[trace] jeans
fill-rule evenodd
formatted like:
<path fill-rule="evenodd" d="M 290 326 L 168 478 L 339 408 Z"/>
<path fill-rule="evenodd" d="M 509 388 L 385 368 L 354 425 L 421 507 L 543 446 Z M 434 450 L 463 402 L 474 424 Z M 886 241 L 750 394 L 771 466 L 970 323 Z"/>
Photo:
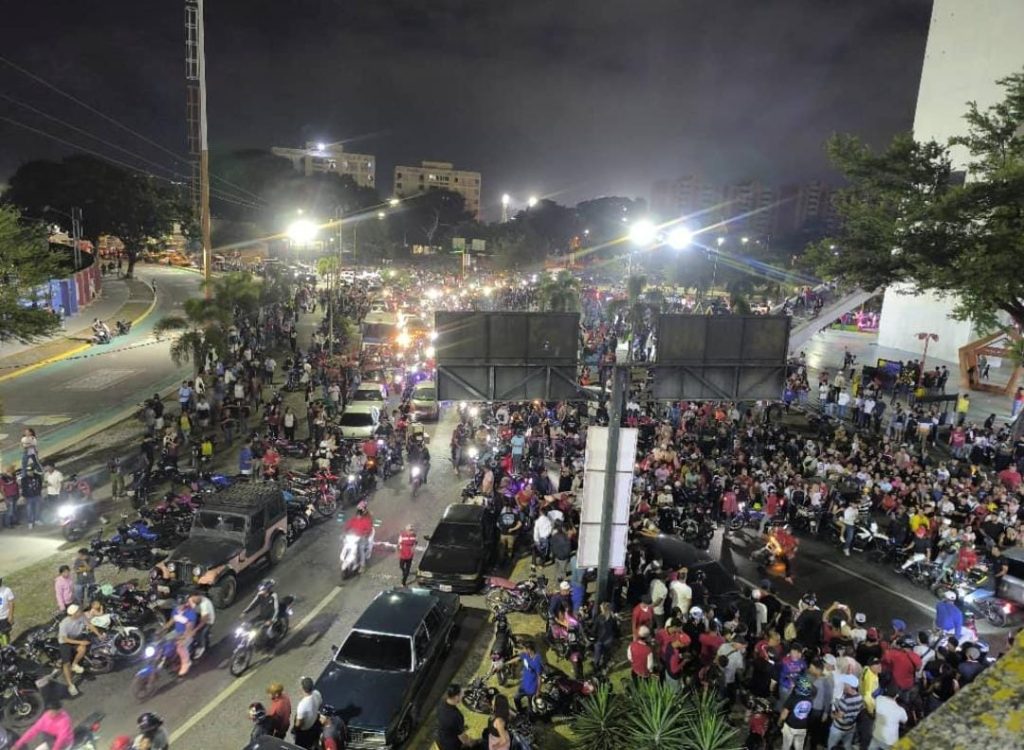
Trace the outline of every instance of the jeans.
<path fill-rule="evenodd" d="M 6 500 L 6 504 L 7 508 L 3 518 L 3 524 L 4 528 L 13 528 L 17 522 L 17 498 L 11 498 Z"/>
<path fill-rule="evenodd" d="M 26 522 L 32 524 L 40 522 L 41 505 L 41 496 L 36 496 L 34 497 L 26 497 L 26 505 L 27 509 L 26 514 Z"/>
<path fill-rule="evenodd" d="M 789 750 L 794 747 L 794 750 L 803 750 L 804 745 L 807 734 L 807 729 L 793 729 L 787 724 L 783 724 L 782 731 L 782 741 L 781 750 Z"/>
<path fill-rule="evenodd" d="M 363 537 L 359 539 L 358 550 L 358 556 L 360 568 L 364 567 L 368 561 L 371 553 L 371 548 L 370 539 L 367 537 Z"/>
<path fill-rule="evenodd" d="M 852 523 L 845 526 L 843 530 L 844 542 L 844 548 L 847 553 L 852 549 L 855 533 L 855 527 Z"/>
<path fill-rule="evenodd" d="M 830 730 L 828 739 L 827 750 L 831 750 L 841 746 L 848 750 L 852 750 L 853 743 L 856 732 L 856 725 L 846 730 L 842 730 L 833 725 Z"/>

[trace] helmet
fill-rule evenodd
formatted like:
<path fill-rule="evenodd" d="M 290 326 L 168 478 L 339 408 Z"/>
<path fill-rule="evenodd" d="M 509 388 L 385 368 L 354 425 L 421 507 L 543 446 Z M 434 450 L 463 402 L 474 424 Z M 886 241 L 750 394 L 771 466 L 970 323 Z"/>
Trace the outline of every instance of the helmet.
<path fill-rule="evenodd" d="M 704 614 L 702 608 L 698 606 L 693 606 L 689 611 L 689 615 L 691 619 L 696 620 L 703 619 Z"/>
<path fill-rule="evenodd" d="M 248 710 L 250 718 L 254 721 L 260 721 L 266 718 L 267 714 L 266 710 L 262 703 L 258 702 L 254 702 L 249 705 Z"/>
<path fill-rule="evenodd" d="M 859 612 L 854 615 L 854 620 L 856 624 L 861 625 L 865 624 L 867 618 L 865 613 Z"/>
<path fill-rule="evenodd" d="M 134 741 L 130 736 L 124 735 L 119 736 L 115 737 L 111 745 L 110 750 L 130 750 Z"/>
<path fill-rule="evenodd" d="M 807 593 L 800 599 L 799 604 L 804 607 L 815 607 L 817 603 L 816 596 L 814 593 Z"/>
<path fill-rule="evenodd" d="M 330 717 L 336 716 L 338 712 L 334 706 L 324 703 L 326 704 L 322 704 L 319 710 L 319 715 L 323 716 Z"/>
<path fill-rule="evenodd" d="M 151 712 L 147 712 L 140 715 L 137 720 L 137 726 L 142 733 L 154 731 L 160 727 L 163 723 L 163 720 L 158 716 Z"/>
<path fill-rule="evenodd" d="M 949 589 L 944 594 L 944 598 L 949 601 L 955 601 L 957 597 L 956 591 Z"/>
<path fill-rule="evenodd" d="M 275 582 L 273 578 L 268 578 L 261 581 L 256 592 L 261 595 L 270 593 L 274 590 L 275 586 Z"/>

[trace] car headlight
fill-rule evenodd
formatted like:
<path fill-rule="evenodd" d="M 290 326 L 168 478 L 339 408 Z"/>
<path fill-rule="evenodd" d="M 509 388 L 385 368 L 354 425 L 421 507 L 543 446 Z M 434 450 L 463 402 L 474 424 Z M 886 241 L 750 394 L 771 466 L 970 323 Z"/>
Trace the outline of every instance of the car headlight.
<path fill-rule="evenodd" d="M 150 645 L 145 648 L 144 653 L 145 658 L 150 658 L 155 657 L 156 651 L 155 647 Z"/>
<path fill-rule="evenodd" d="M 196 565 L 194 568 L 194 572 L 193 574 L 196 579 L 200 578 L 201 576 L 205 574 L 206 570 L 202 565 Z"/>
<path fill-rule="evenodd" d="M 355 475 L 351 474 L 347 478 L 350 483 L 357 481 Z"/>
<path fill-rule="evenodd" d="M 458 579 L 464 581 L 473 581 L 478 579 L 480 577 L 476 574 L 459 574 Z"/>
<path fill-rule="evenodd" d="M 66 504 L 59 507 L 58 512 L 61 519 L 65 519 L 70 517 L 74 515 L 75 508 L 72 505 Z"/>
<path fill-rule="evenodd" d="M 418 576 L 422 578 L 429 579 L 433 577 L 433 573 L 429 571 L 418 570 Z"/>

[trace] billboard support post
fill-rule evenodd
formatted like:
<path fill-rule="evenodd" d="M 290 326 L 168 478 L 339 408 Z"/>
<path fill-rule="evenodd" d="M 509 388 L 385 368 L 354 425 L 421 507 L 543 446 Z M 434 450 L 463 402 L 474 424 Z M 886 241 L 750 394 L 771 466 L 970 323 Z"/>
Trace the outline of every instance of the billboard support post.
<path fill-rule="evenodd" d="M 600 603 L 611 600 L 610 561 L 615 505 L 615 501 L 622 413 L 622 405 L 624 400 L 625 382 L 628 372 L 627 367 L 617 365 L 612 368 L 612 385 L 610 401 L 608 407 L 609 425 L 603 493 L 603 511 L 601 517 L 599 559 L 597 571 L 597 590 Z"/>

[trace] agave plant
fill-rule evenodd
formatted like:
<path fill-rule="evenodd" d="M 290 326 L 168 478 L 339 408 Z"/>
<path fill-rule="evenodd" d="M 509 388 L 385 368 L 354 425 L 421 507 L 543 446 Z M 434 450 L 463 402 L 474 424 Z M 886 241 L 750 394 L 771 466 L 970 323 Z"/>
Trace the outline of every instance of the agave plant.
<path fill-rule="evenodd" d="M 682 750 L 739 750 L 742 745 L 737 730 L 730 724 L 728 711 L 723 707 L 722 702 L 714 692 L 707 690 L 699 692 L 692 692 L 687 697 L 688 710 L 685 717 L 686 731 L 686 740 Z"/>
<path fill-rule="evenodd" d="M 630 750 L 644 748 L 648 750 L 684 750 L 688 726 L 685 696 L 658 680 L 643 680 L 628 687 L 625 697 L 626 707 L 626 718 L 624 724 L 624 746 Z"/>
<path fill-rule="evenodd" d="M 624 726 L 626 715 L 624 697 L 612 693 L 610 685 L 606 683 L 601 685 L 584 703 L 582 709 L 572 722 L 572 727 L 574 738 L 572 745 L 573 750 L 623 750 L 625 744 Z"/>

